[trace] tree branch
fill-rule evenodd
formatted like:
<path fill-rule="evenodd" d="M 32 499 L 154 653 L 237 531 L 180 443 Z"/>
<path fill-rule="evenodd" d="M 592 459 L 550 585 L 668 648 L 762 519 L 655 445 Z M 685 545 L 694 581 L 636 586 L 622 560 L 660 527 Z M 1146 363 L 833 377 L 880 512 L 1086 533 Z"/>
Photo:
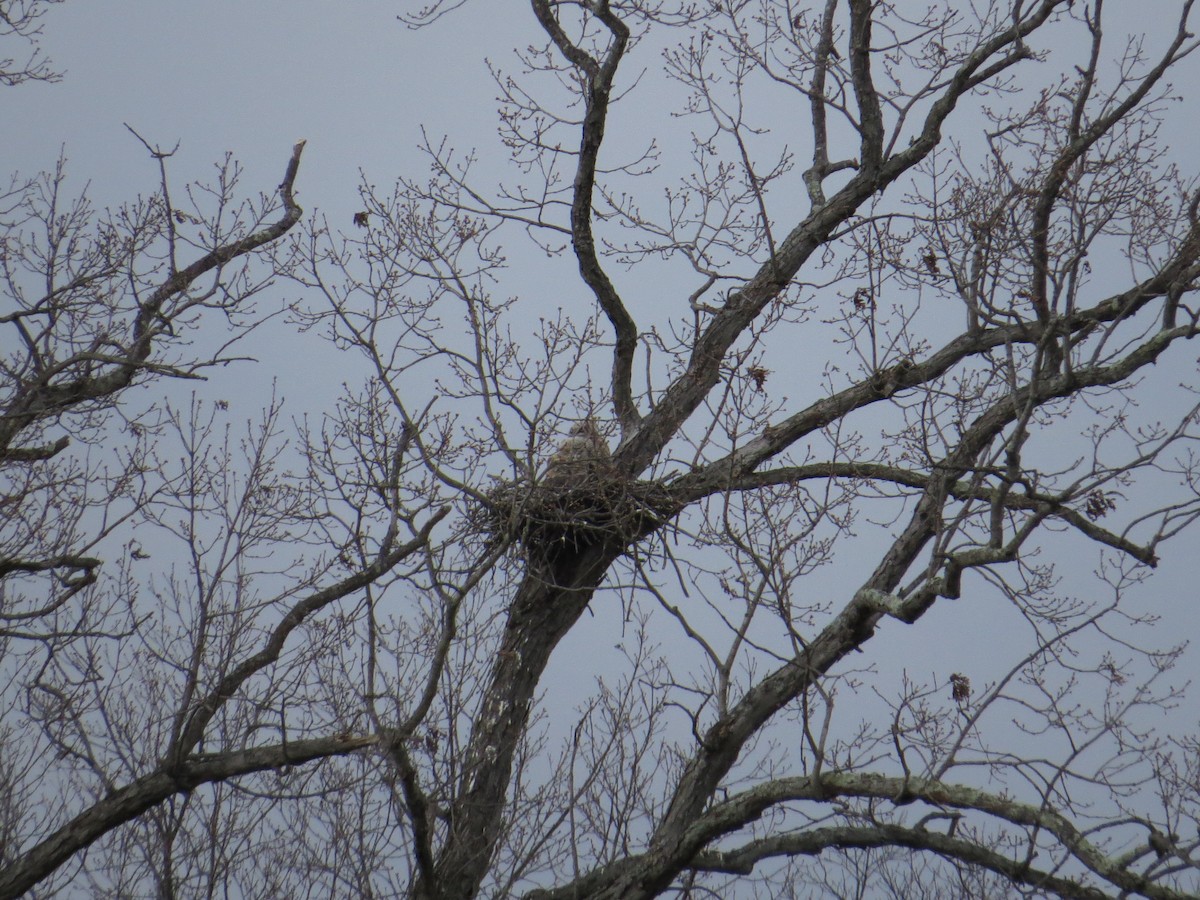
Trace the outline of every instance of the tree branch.
<path fill-rule="evenodd" d="M 372 563 L 353 575 L 312 595 L 293 606 L 275 628 L 262 649 L 226 674 L 200 703 L 177 725 L 174 738 L 165 757 L 167 765 L 182 764 L 201 740 L 208 723 L 217 712 L 251 676 L 277 661 L 291 633 L 314 613 L 328 605 L 361 589 L 390 571 L 404 559 L 426 544 L 432 530 L 450 511 L 446 507 L 434 513 L 412 540 L 389 551 L 383 551 Z"/>
<path fill-rule="evenodd" d="M 602 265 L 596 251 L 592 225 L 597 162 L 604 136 L 614 77 L 628 44 L 629 28 L 609 9 L 608 0 L 600 0 L 590 8 L 614 37 L 602 62 L 598 63 L 570 41 L 555 17 L 548 0 L 531 0 L 539 22 L 565 57 L 583 73 L 586 81 L 585 108 L 571 206 L 571 225 L 572 243 L 582 278 L 590 288 L 614 329 L 615 339 L 611 387 L 614 406 L 623 436 L 633 431 L 640 419 L 632 393 L 632 369 L 637 340 L 637 327 Z"/>
<path fill-rule="evenodd" d="M 814 210 L 789 233 L 778 249 L 740 289 L 734 292 L 697 339 L 686 368 L 663 393 L 657 407 L 643 419 L 637 431 L 623 442 L 614 455 L 618 467 L 633 475 L 647 467 L 685 420 L 695 411 L 720 378 L 721 363 L 729 349 L 772 300 L 780 294 L 816 250 L 868 200 L 928 156 L 940 142 L 941 127 L 962 96 L 984 81 L 1030 55 L 1021 41 L 1068 0 L 1043 0 L 1035 13 L 989 40 L 962 63 L 941 96 L 933 104 L 921 133 L 905 151 L 896 154 L 869 171 L 863 168 L 826 204 Z M 990 66 L 985 65 L 996 54 L 1013 45 L 1017 48 Z"/>
<path fill-rule="evenodd" d="M 219 754 L 193 756 L 167 766 L 105 796 L 26 852 L 19 854 L 12 864 L 0 871 L 0 900 L 19 897 L 53 872 L 71 857 L 117 827 L 132 820 L 176 794 L 189 792 L 202 784 L 223 781 L 252 773 L 350 753 L 375 745 L 378 741 L 376 736 L 337 735 L 332 737 L 298 741 Z"/>
<path fill-rule="evenodd" d="M 50 382 L 54 372 L 69 370 L 74 357 L 53 369 L 40 373 L 35 380 L 19 386 L 7 408 L 0 415 L 0 458 L 4 458 L 17 434 L 37 420 L 79 404 L 112 396 L 130 385 L 138 372 L 145 369 L 156 340 L 166 327 L 163 321 L 163 309 L 168 300 L 185 291 L 201 276 L 279 238 L 299 221 L 303 211 L 294 200 L 293 187 L 305 141 L 300 141 L 294 147 L 279 189 L 284 214 L 275 222 L 241 239 L 216 247 L 187 267 L 172 274 L 140 306 L 133 322 L 131 344 L 113 363 L 113 371 L 98 376 L 86 375 L 58 384 Z"/>

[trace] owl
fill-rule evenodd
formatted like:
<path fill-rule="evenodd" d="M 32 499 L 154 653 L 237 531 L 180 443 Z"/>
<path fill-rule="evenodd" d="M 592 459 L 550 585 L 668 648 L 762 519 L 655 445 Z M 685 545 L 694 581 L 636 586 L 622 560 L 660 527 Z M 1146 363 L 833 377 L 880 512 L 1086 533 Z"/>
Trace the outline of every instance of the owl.
<path fill-rule="evenodd" d="M 569 486 L 593 480 L 598 476 L 608 472 L 611 467 L 611 455 L 608 447 L 594 420 L 589 418 L 579 422 L 572 427 L 568 437 L 550 459 L 543 481 L 547 484 Z"/>

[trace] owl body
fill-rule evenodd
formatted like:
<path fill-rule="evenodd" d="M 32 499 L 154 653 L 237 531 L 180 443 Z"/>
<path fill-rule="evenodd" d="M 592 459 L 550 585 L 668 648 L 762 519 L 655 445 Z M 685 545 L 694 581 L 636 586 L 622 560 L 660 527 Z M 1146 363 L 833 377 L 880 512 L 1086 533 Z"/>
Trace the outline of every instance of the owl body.
<path fill-rule="evenodd" d="M 593 480 L 609 471 L 611 467 L 611 456 L 608 447 L 595 422 L 586 418 L 572 427 L 568 437 L 550 459 L 543 481 L 548 484 L 571 486 Z"/>

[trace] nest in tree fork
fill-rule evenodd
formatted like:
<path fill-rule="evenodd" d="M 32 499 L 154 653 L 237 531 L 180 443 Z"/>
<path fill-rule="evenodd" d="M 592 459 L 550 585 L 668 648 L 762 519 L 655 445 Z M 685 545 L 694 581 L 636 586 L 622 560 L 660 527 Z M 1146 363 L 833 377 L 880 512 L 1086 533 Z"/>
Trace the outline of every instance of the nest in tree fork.
<path fill-rule="evenodd" d="M 670 494 L 666 487 L 657 482 L 637 482 L 615 477 L 593 477 L 569 483 L 505 483 L 490 495 L 487 528 L 496 539 L 518 542 L 529 552 L 541 555 L 556 555 L 564 551 L 575 552 L 594 546 L 621 547 L 644 536 L 662 524 L 670 516 Z"/>
<path fill-rule="evenodd" d="M 595 546 L 621 547 L 648 534 L 671 516 L 671 494 L 662 483 L 631 481 L 614 467 L 602 438 L 589 422 L 579 424 L 552 459 L 542 478 L 535 483 L 504 483 L 490 497 L 487 527 L 496 539 L 520 543 L 528 552 L 550 557 Z"/>

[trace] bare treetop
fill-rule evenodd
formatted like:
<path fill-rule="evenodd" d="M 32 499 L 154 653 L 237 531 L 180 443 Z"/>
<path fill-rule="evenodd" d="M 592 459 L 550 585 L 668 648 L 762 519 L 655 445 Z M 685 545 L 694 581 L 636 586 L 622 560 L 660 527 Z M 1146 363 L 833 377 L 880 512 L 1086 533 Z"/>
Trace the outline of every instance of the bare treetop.
<path fill-rule="evenodd" d="M 40 41 L 44 26 L 42 20 L 49 8 L 63 0 L 3 0 L 0 4 L 0 86 L 12 86 L 27 81 L 56 81 L 61 77 L 41 50 Z M 18 53 L 21 55 L 10 58 L 7 53 Z"/>
<path fill-rule="evenodd" d="M 1200 174 L 1159 136 L 1178 108 L 1170 79 L 1194 50 L 1190 0 L 1157 6 L 1150 36 L 1125 31 L 1100 0 L 923 4 L 530 0 L 537 40 L 493 61 L 503 173 L 491 147 L 469 152 L 424 134 L 429 170 L 382 189 L 366 178 L 351 222 L 302 215 L 294 196 L 301 141 L 275 194 L 240 203 L 232 161 L 216 185 L 180 193 L 167 174 L 172 154 L 143 141 L 162 169 L 156 196 L 105 216 L 61 193 L 62 172 L 15 184 L 4 206 L 0 447 L 7 519 L 0 529 L 0 662 L 7 710 L 0 722 L 0 897 L 86 889 L 98 894 L 592 898 L 706 897 L 1195 897 L 1200 890 L 1200 745 L 1184 666 L 1190 618 L 1152 572 L 1165 559 L 1184 566 L 1200 508 L 1195 338 L 1200 331 Z M 335 350 L 343 398 L 289 419 L 281 398 L 246 426 L 228 421 L 229 402 L 147 404 L 132 388 L 200 377 L 267 332 L 307 361 Z M 472 28 L 470 2 L 450 0 L 402 17 L 428 34 Z M 251 299 L 284 296 L 287 328 Z"/>

